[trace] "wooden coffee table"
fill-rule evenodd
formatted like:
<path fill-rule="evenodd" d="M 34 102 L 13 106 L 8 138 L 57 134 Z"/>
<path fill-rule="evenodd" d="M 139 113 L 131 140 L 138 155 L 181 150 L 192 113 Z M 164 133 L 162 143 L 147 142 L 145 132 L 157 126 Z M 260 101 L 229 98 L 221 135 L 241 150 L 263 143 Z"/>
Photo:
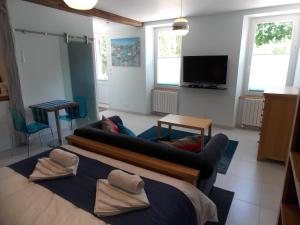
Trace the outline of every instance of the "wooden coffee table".
<path fill-rule="evenodd" d="M 167 115 L 159 120 L 158 121 L 158 126 L 157 133 L 158 137 L 161 137 L 161 128 L 163 124 L 169 125 L 168 126 L 169 132 L 170 135 L 172 131 L 172 126 L 176 126 L 181 127 L 193 129 L 200 130 L 201 146 L 203 149 L 204 145 L 205 129 L 208 128 L 208 135 L 209 139 L 211 138 L 212 120 L 212 119 L 201 118 L 186 116 L 170 114 Z"/>

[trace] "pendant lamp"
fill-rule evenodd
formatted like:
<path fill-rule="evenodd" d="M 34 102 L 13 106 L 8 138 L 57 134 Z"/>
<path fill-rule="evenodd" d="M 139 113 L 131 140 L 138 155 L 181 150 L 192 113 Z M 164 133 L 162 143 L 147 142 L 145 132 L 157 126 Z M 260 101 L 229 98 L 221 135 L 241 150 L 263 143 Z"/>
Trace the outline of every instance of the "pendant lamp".
<path fill-rule="evenodd" d="M 187 34 L 189 31 L 189 27 L 188 20 L 186 18 L 182 17 L 182 0 L 181 0 L 181 4 L 180 17 L 176 19 L 175 20 L 173 23 L 172 28 L 173 26 L 173 30 L 175 34 L 175 35 L 179 36 L 183 36 Z"/>
<path fill-rule="evenodd" d="M 93 8 L 97 4 L 98 0 L 64 0 L 65 3 L 71 8 L 79 10 L 89 10 Z"/>

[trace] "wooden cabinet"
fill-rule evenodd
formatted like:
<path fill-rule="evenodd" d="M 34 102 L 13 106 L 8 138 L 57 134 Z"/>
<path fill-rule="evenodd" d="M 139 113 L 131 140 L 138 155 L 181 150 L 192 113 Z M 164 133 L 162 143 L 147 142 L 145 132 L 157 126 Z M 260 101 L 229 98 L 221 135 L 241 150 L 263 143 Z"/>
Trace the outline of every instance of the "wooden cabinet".
<path fill-rule="evenodd" d="M 278 225 L 299 225 L 300 223 L 300 163 L 300 106 L 298 103 L 298 108 L 293 131 L 291 145 L 289 149 L 289 157 L 287 163 L 287 167 L 284 188 L 282 198 L 281 205 L 278 218 Z"/>
<path fill-rule="evenodd" d="M 264 96 L 265 101 L 264 104 L 264 108 L 262 118 L 262 123 L 260 135 L 259 146 L 257 158 L 259 160 L 269 159 L 284 162 L 286 162 L 288 157 L 288 149 L 290 149 L 290 144 L 291 138 L 297 106 L 298 100 L 298 94 L 299 90 L 297 88 L 287 87 L 282 89 L 270 90 L 265 91 Z"/>

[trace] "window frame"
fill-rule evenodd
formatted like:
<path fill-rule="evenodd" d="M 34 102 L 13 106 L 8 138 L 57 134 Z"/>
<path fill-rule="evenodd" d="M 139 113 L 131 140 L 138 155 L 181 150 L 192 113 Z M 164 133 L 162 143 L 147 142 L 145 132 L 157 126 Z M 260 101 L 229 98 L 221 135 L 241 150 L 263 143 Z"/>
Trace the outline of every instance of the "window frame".
<path fill-rule="evenodd" d="M 182 42 L 181 40 L 181 44 L 180 61 L 180 66 L 179 79 L 179 83 L 175 85 L 176 84 L 160 84 L 157 82 L 158 72 L 157 74 L 158 68 L 158 46 L 158 35 L 160 31 L 172 31 L 172 27 L 170 26 L 165 26 L 163 27 L 156 27 L 154 30 L 154 67 L 155 71 L 154 82 L 154 87 L 164 87 L 178 89 L 181 85 L 182 67 Z"/>
<path fill-rule="evenodd" d="M 95 45 L 95 57 L 96 63 L 95 61 L 96 67 L 96 75 L 97 81 L 104 82 L 108 82 L 109 80 L 109 67 L 108 69 L 109 64 L 107 61 L 107 79 L 100 79 L 99 73 L 103 72 L 101 71 L 99 71 L 98 61 L 101 61 L 100 41 L 100 39 L 104 37 L 104 38 L 106 42 L 108 47 L 109 42 L 108 39 L 107 35 L 101 34 L 94 37 Z M 109 55 L 108 53 L 109 49 L 108 48 L 107 46 L 107 58 L 107 60 Z"/>
<path fill-rule="evenodd" d="M 246 52 L 246 56 L 244 76 L 244 84 L 243 89 L 245 94 L 263 95 L 263 91 L 255 90 L 250 90 L 249 87 L 250 73 L 252 60 L 252 56 L 254 48 L 255 33 L 257 24 L 264 23 L 280 21 L 293 21 L 293 31 L 291 43 L 290 56 L 285 86 L 292 86 L 294 80 L 296 68 L 297 63 L 300 34 L 299 29 L 299 15 L 287 14 L 289 15 L 270 16 L 262 17 L 250 18 L 249 24 L 248 37 L 247 43 L 248 49 Z"/>

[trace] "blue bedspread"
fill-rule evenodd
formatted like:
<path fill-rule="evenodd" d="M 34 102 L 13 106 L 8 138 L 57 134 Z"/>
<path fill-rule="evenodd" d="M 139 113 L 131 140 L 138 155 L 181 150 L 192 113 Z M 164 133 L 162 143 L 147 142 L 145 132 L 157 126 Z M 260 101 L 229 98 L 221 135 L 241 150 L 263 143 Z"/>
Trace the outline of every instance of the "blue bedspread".
<path fill-rule="evenodd" d="M 189 199 L 179 190 L 169 185 L 149 179 L 143 178 L 145 182 L 145 191 L 148 197 L 150 204 L 149 208 L 115 216 L 100 218 L 111 225 L 196 225 L 197 222 L 195 209 Z M 115 168 L 111 166 L 78 154 L 80 159 L 77 174 L 75 177 L 71 177 L 53 180 L 35 182 L 38 184 L 50 190 L 80 208 L 92 214 L 93 214 L 96 191 L 96 183 L 97 179 L 106 179 L 109 172 Z M 11 165 L 9 167 L 27 178 L 31 174 L 37 162 L 37 159 L 43 157 L 48 157 L 50 151 L 48 151 Z"/>

